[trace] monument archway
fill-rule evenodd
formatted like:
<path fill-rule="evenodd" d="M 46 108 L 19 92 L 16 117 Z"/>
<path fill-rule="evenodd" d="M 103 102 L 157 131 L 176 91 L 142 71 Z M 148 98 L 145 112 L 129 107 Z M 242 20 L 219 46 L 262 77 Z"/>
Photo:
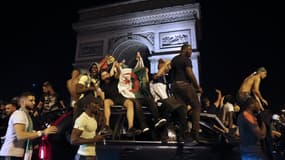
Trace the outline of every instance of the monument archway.
<path fill-rule="evenodd" d="M 149 57 L 150 53 L 148 47 L 143 44 L 139 42 L 133 41 L 125 41 L 127 42 L 123 43 L 115 48 L 116 49 L 112 52 L 114 57 L 119 61 L 123 61 L 124 60 L 127 65 L 131 67 L 134 67 L 136 63 L 136 53 L 139 52 L 140 52 L 142 57 L 144 61 L 144 64 L 149 67 L 149 61 L 147 58 Z"/>
<path fill-rule="evenodd" d="M 110 45 L 108 53 L 112 53 L 112 57 L 113 56 L 119 61 L 120 61 L 124 60 L 127 65 L 131 67 L 134 67 L 136 63 L 136 56 L 137 52 L 140 52 L 142 57 L 144 61 L 145 66 L 150 67 L 150 62 L 147 58 L 151 56 L 151 52 L 150 52 L 153 48 L 150 42 L 145 38 L 141 36 L 135 35 L 130 35 L 122 37 L 115 42 L 110 44 Z"/>
<path fill-rule="evenodd" d="M 146 66 L 150 68 L 151 73 L 157 72 L 158 59 L 162 59 L 169 60 L 179 53 L 181 46 L 185 43 L 191 44 L 193 49 L 193 54 L 191 58 L 193 63 L 193 70 L 199 82 L 199 49 L 197 44 L 199 39 L 199 31 L 197 23 L 200 18 L 200 5 L 194 1 L 190 0 L 164 1 L 166 0 L 132 0 L 124 2 L 86 9 L 79 11 L 80 16 L 79 21 L 73 24 L 73 27 L 77 33 L 77 43 L 75 61 L 74 66 L 81 68 L 86 68 L 92 62 L 101 60 L 106 55 L 112 55 L 120 61 L 125 59 L 127 64 L 133 67 L 136 62 L 136 52 L 141 52 Z"/>

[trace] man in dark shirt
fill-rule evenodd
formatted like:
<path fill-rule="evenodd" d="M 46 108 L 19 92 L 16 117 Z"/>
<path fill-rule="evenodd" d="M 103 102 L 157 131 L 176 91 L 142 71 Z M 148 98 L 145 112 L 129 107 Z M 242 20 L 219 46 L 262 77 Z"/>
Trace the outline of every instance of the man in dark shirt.
<path fill-rule="evenodd" d="M 161 68 L 154 77 L 155 78 L 162 76 L 162 74 L 167 72 L 167 70 L 170 71 L 171 81 L 172 82 L 171 87 L 173 93 L 175 97 L 178 100 L 183 103 L 187 105 L 184 106 L 190 105 L 192 109 L 191 115 L 192 117 L 192 127 L 191 134 L 192 138 L 196 141 L 199 141 L 199 134 L 200 126 L 199 126 L 201 106 L 197 93 L 202 93 L 202 89 L 199 85 L 193 72 L 192 67 L 192 62 L 190 58 L 192 54 L 192 46 L 189 44 L 184 44 L 181 48 L 181 53 L 173 58 L 171 62 L 165 63 L 165 65 L 161 67 Z M 187 112 L 185 107 L 185 113 Z"/>
<path fill-rule="evenodd" d="M 42 86 L 42 89 L 43 93 L 41 96 L 36 109 L 35 108 L 35 112 L 33 114 L 34 118 L 38 119 L 39 120 L 39 124 L 43 126 L 44 125 L 47 123 L 50 123 L 57 119 L 63 112 L 66 108 L 63 98 L 60 94 L 55 91 L 53 86 L 52 85 L 49 81 L 45 81 Z"/>

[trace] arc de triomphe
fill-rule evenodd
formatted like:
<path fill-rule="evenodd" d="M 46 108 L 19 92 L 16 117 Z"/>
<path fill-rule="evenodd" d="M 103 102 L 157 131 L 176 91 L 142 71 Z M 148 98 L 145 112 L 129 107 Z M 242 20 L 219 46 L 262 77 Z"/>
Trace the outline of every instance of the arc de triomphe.
<path fill-rule="evenodd" d="M 197 43 L 199 38 L 197 24 L 200 19 L 200 5 L 194 1 L 188 0 L 178 0 L 174 1 L 160 0 L 133 0 L 129 1 L 91 8 L 85 9 L 79 11 L 79 18 L 78 22 L 74 23 L 73 27 L 77 34 L 77 41 L 75 61 L 75 66 L 81 68 L 86 68 L 91 62 L 100 60 L 105 55 L 113 55 L 118 61 L 125 59 L 127 64 L 131 66 L 135 65 L 135 54 L 140 51 L 146 63 L 150 68 L 151 73 L 157 72 L 157 67 L 158 59 L 170 59 L 174 56 L 179 53 L 181 45 L 185 43 L 190 43 L 193 48 L 192 60 L 194 73 L 199 81 L 199 51 Z"/>

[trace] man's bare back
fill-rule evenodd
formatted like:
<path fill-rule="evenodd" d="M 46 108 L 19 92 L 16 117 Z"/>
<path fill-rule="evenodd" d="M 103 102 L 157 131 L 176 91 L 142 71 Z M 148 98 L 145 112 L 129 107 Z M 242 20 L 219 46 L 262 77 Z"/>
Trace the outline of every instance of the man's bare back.
<path fill-rule="evenodd" d="M 260 77 L 256 75 L 251 75 L 247 77 L 246 77 L 240 87 L 239 92 L 242 93 L 242 92 L 251 93 L 253 88 L 254 88 L 254 84 L 256 83 L 260 83 Z"/>
<path fill-rule="evenodd" d="M 246 77 L 240 87 L 238 92 L 240 95 L 245 94 L 249 96 L 251 95 L 257 99 L 261 106 L 262 108 L 262 104 L 268 105 L 268 102 L 263 98 L 259 89 L 262 78 L 263 80 L 267 75 L 267 70 L 266 72 L 265 68 L 261 67 L 255 72 L 250 75 L 251 76 Z"/>
<path fill-rule="evenodd" d="M 75 70 L 72 71 L 72 78 L 67 81 L 67 88 L 71 97 L 71 104 L 78 101 L 79 100 L 79 96 L 81 95 L 77 94 L 76 87 L 77 84 L 79 80 L 81 73 L 80 71 L 75 69 Z"/>

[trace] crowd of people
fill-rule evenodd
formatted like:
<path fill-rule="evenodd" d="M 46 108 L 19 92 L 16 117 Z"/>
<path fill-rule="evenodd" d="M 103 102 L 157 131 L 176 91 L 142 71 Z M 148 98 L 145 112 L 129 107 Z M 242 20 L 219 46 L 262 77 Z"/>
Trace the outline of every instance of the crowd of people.
<path fill-rule="evenodd" d="M 114 134 L 111 118 L 113 106 L 121 105 L 126 111 L 127 127 L 126 136 L 132 138 L 138 135 L 144 135 L 154 131 L 162 142 L 168 142 L 167 126 L 174 121 L 180 124 L 176 131 L 176 141 L 192 145 L 201 143 L 200 136 L 201 131 L 200 124 L 200 113 L 215 114 L 226 127 L 225 132 L 240 137 L 241 158 L 246 159 L 253 157 L 257 159 L 270 159 L 270 155 L 262 146 L 262 141 L 271 135 L 270 125 L 264 116 L 260 118 L 262 114 L 268 110 L 268 102 L 262 95 L 259 89 L 261 81 L 268 75 L 265 68 L 261 67 L 244 79 L 236 95 L 224 94 L 217 88 L 215 98 L 211 98 L 205 93 L 195 77 L 191 60 L 192 48 L 190 44 L 184 44 L 181 48 L 181 53 L 170 60 L 159 59 L 158 72 L 150 75 L 148 68 L 144 66 L 143 59 L 138 51 L 136 59 L 138 63 L 134 66 L 129 66 L 111 56 L 106 56 L 98 63 L 91 63 L 86 73 L 76 67 L 72 72 L 71 77 L 67 82 L 66 86 L 70 94 L 70 104 L 65 104 L 62 97 L 55 91 L 51 83 L 47 81 L 42 84 L 43 93 L 36 105 L 36 98 L 32 93 L 26 92 L 9 103 L 1 104 L 1 135 L 3 140 L 0 156 L 5 159 L 21 159 L 25 157 L 31 160 L 32 150 L 37 145 L 32 144 L 33 140 L 45 135 L 56 134 L 59 129 L 55 126 L 48 126 L 67 110 L 71 110 L 73 114 L 73 125 L 70 137 L 70 143 L 79 146 L 76 157 L 80 159 L 96 159 L 96 142 L 100 142 Z M 149 112 L 151 117 L 145 116 L 145 109 Z M 188 117 L 191 117 L 191 126 L 188 125 Z"/>

